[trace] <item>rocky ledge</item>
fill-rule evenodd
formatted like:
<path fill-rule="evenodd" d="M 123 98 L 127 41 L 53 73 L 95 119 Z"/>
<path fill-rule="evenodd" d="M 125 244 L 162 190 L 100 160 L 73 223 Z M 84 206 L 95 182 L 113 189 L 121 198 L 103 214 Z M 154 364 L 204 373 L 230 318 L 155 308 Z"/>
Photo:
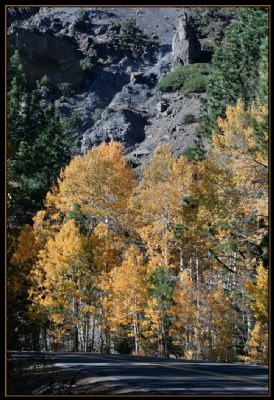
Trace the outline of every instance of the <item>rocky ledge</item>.
<path fill-rule="evenodd" d="M 152 153 L 158 144 L 169 143 L 176 154 L 180 154 L 193 143 L 200 107 L 199 98 L 202 94 L 192 93 L 185 95 L 179 92 L 164 93 L 157 90 L 155 86 L 164 75 L 180 65 L 191 63 L 211 61 L 203 51 L 203 44 L 207 39 L 199 40 L 187 19 L 186 8 L 146 7 L 141 8 L 125 7 L 104 7 L 84 8 L 62 7 L 8 7 L 8 39 L 10 47 L 19 50 L 26 74 L 29 90 L 33 89 L 37 81 L 47 75 L 51 82 L 51 86 L 45 89 L 44 102 L 55 102 L 64 116 L 71 116 L 73 111 L 77 111 L 81 120 L 78 132 L 79 151 L 84 152 L 103 141 L 116 140 L 122 142 L 133 164 L 137 166 Z"/>

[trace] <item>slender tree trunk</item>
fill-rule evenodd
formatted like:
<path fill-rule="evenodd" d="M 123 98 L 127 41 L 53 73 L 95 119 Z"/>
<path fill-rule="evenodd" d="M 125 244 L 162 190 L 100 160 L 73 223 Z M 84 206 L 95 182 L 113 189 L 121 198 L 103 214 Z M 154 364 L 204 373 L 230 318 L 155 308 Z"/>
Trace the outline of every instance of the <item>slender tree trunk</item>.
<path fill-rule="evenodd" d="M 184 267 L 183 252 L 182 247 L 180 250 L 180 272 L 183 272 Z"/>
<path fill-rule="evenodd" d="M 199 290 L 200 292 L 200 287 L 199 280 L 200 282 L 199 271 L 199 263 L 197 251 L 197 247 L 196 250 L 196 279 L 197 297 L 197 309 L 196 326 L 195 331 L 196 341 L 197 353 L 197 357 L 201 356 L 200 355 L 200 342 L 199 338 L 198 329 L 200 318 L 200 295 Z"/>
<path fill-rule="evenodd" d="M 210 353 L 212 353 L 213 347 L 212 327 L 212 305 L 210 306 L 209 315 L 208 327 L 209 337 L 209 347 Z M 213 277 L 212 268 L 212 264 L 211 259 L 212 257 L 210 252 L 208 252 L 208 260 L 210 264 L 209 284 L 209 288 L 210 298 L 211 298 L 212 293 Z"/>
<path fill-rule="evenodd" d="M 135 351 L 137 355 L 138 353 L 138 339 L 137 328 L 136 321 L 133 322 L 134 335 Z"/>
<path fill-rule="evenodd" d="M 85 320 L 85 339 L 84 344 L 85 346 L 84 351 L 87 352 L 88 350 L 89 333 L 89 327 L 90 329 L 89 322 L 89 317 L 87 316 Z"/>
<path fill-rule="evenodd" d="M 75 329 L 75 339 L 74 346 L 75 352 L 79 352 L 79 343 L 78 332 L 79 334 L 78 330 L 78 326 L 76 324 Z"/>
<path fill-rule="evenodd" d="M 44 346 L 44 350 L 47 351 L 48 351 L 47 336 L 47 330 L 46 325 L 44 322 L 43 331 Z"/>
<path fill-rule="evenodd" d="M 193 262 L 192 255 L 190 255 L 189 267 L 190 275 L 191 280 L 193 276 Z"/>
<path fill-rule="evenodd" d="M 247 309 L 247 314 L 246 312 L 247 322 L 247 343 L 250 340 L 251 336 L 251 332 L 253 327 L 252 324 L 253 321 L 252 314 L 251 310 L 248 307 Z"/>
<path fill-rule="evenodd" d="M 77 301 L 75 297 L 73 297 L 73 308 L 74 314 L 76 318 L 77 322 L 74 327 L 74 344 L 73 348 L 75 352 L 79 352 L 79 346 L 78 333 L 79 335 L 78 328 L 78 305 Z"/>
<path fill-rule="evenodd" d="M 162 334 L 164 350 L 164 356 L 167 357 L 168 357 L 167 339 L 166 333 L 164 327 L 164 318 L 162 315 L 161 322 Z"/>
<path fill-rule="evenodd" d="M 94 351 L 94 347 L 95 335 L 95 318 L 93 318 L 92 334 L 91 341 L 91 351 Z"/>

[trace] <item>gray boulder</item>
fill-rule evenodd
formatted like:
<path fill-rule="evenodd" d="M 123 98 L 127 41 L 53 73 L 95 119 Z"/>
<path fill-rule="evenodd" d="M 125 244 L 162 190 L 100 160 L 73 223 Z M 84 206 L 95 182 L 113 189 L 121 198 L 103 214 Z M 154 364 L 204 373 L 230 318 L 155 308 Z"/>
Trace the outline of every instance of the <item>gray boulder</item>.
<path fill-rule="evenodd" d="M 95 145 L 99 145 L 103 141 L 109 142 L 111 140 L 118 141 L 122 143 L 128 151 L 126 152 L 133 150 L 136 143 L 141 143 L 145 138 L 144 128 L 146 124 L 146 119 L 142 116 L 131 110 L 125 108 L 118 111 L 107 108 L 102 114 L 101 120 L 96 123 L 93 128 L 86 131 L 83 136 L 81 149 L 83 153 Z"/>

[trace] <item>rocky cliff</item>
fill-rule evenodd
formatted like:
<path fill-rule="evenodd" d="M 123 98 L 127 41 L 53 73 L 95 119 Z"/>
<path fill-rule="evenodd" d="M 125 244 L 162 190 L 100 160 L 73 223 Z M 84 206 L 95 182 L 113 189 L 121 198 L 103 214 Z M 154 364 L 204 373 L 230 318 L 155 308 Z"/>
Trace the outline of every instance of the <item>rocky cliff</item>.
<path fill-rule="evenodd" d="M 8 15 L 8 40 L 11 49 L 18 49 L 23 60 L 29 90 L 34 89 L 36 81 L 47 75 L 51 82 L 45 89 L 44 101 L 56 103 L 64 116 L 71 116 L 72 112 L 78 110 L 81 121 L 77 138 L 82 153 L 103 141 L 116 140 L 122 142 L 134 165 L 138 166 L 143 158 L 149 156 L 158 144 L 169 143 L 176 154 L 182 153 L 193 141 L 200 109 L 198 93 L 183 94 L 179 92 L 163 93 L 156 90 L 155 86 L 162 76 L 181 64 L 203 61 L 200 43 L 188 22 L 184 8 L 145 7 L 141 8 L 125 7 L 96 7 L 92 8 L 54 7 L 10 7 Z"/>
<path fill-rule="evenodd" d="M 201 45 L 192 26 L 188 23 L 187 14 L 186 12 L 183 17 L 179 21 L 177 29 L 173 39 L 172 46 L 172 64 L 173 68 L 183 65 L 202 61 L 201 60 Z"/>

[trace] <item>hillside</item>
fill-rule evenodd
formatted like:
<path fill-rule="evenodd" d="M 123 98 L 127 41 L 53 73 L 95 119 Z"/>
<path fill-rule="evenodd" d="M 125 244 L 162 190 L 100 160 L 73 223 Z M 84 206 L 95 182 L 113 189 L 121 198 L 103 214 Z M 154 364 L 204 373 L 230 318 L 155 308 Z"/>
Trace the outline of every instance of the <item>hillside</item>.
<path fill-rule="evenodd" d="M 42 8 L 23 8 L 10 10 L 9 18 L 8 39 L 11 47 L 18 49 L 22 59 L 29 90 L 33 89 L 37 80 L 41 80 L 46 74 L 52 83 L 51 87 L 44 87 L 43 101 L 47 103 L 54 102 L 64 116 L 70 117 L 76 109 L 80 117 L 76 140 L 81 153 L 105 140 L 117 140 L 123 143 L 127 154 L 134 155 L 151 154 L 158 144 L 169 143 L 176 154 L 181 154 L 193 141 L 200 109 L 199 98 L 202 93 L 189 93 L 185 95 L 179 92 L 165 93 L 158 91 L 155 86 L 164 75 L 172 70 L 172 59 L 178 50 L 187 53 L 189 44 L 196 39 L 192 36 L 188 40 L 185 27 L 179 27 L 179 21 L 189 10 L 182 8 L 145 7 L 141 8 L 87 8 L 79 9 L 67 7 L 61 8 L 42 7 Z M 172 43 L 177 29 L 182 37 L 173 49 Z M 201 51 L 195 62 L 211 61 Z M 81 60 L 88 60 L 89 66 L 81 67 Z M 136 72 L 141 74 L 136 80 L 130 77 Z"/>

